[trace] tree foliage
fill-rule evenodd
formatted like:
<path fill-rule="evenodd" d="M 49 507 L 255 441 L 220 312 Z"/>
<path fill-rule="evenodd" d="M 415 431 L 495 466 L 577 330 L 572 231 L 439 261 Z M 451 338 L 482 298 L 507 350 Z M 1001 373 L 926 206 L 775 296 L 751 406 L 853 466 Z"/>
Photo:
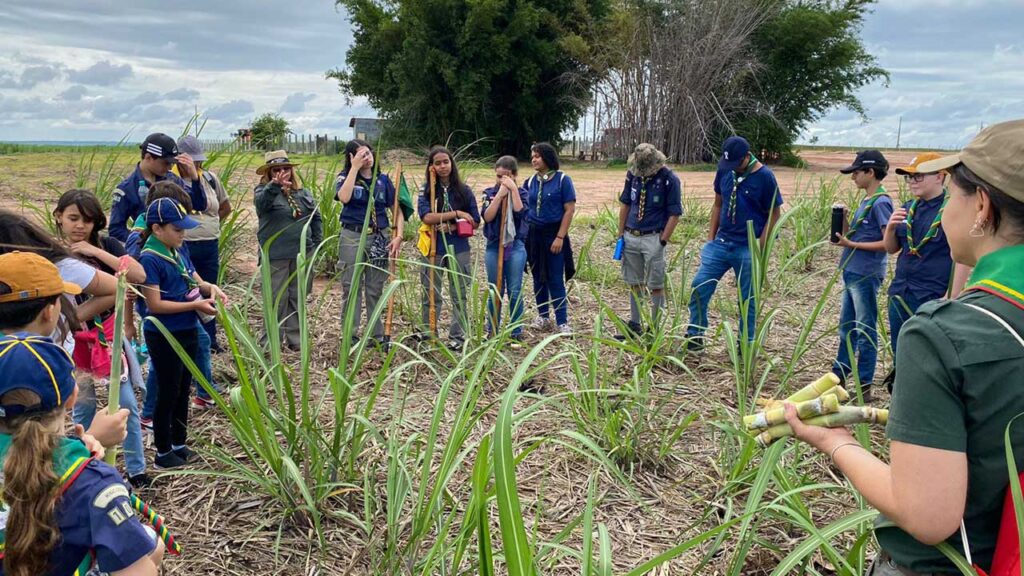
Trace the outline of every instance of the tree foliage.
<path fill-rule="evenodd" d="M 257 118 L 252 124 L 250 128 L 251 132 L 252 142 L 257 146 L 267 149 L 273 148 L 281 145 L 281 143 L 290 132 L 287 120 L 276 114 L 270 113 L 265 113 Z"/>
<path fill-rule="evenodd" d="M 356 37 L 347 53 L 346 67 L 328 72 L 347 96 L 365 96 L 376 110 L 388 120 L 386 139 L 423 144 L 446 143 L 457 146 L 478 142 L 478 152 L 527 155 L 532 141 L 557 140 L 562 132 L 573 125 L 589 105 L 592 87 L 600 77 L 600 63 L 592 56 L 610 12 L 610 0 L 336 0 L 349 13 Z"/>
<path fill-rule="evenodd" d="M 758 107 L 739 116 L 734 123 L 737 132 L 748 136 L 757 147 L 783 155 L 787 154 L 796 137 L 809 125 L 831 110 L 843 106 L 865 117 L 866 112 L 855 91 L 880 79 L 888 81 L 888 74 L 868 52 L 859 36 L 864 16 L 876 0 L 787 0 L 777 14 L 765 22 L 752 37 L 753 54 L 761 67 L 746 80 L 746 91 L 751 99 L 760 103 Z"/>

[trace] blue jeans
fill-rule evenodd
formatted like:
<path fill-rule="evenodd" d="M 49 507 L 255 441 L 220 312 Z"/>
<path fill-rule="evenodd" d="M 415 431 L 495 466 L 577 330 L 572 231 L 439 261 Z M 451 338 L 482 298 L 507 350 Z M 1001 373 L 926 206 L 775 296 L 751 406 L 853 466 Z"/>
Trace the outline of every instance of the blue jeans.
<path fill-rule="evenodd" d="M 718 283 L 728 270 L 733 270 L 740 288 L 739 307 L 740 318 L 744 316 L 744 307 L 746 307 L 745 321 L 741 326 L 741 334 L 745 332 L 748 341 L 753 341 L 755 334 L 757 309 L 755 300 L 752 296 L 752 261 L 748 244 L 733 243 L 716 239 L 705 244 L 701 250 L 701 264 L 691 284 L 692 291 L 689 304 L 690 322 L 686 332 L 689 337 L 702 336 L 708 327 L 707 309 Z"/>
<path fill-rule="evenodd" d="M 897 347 L 898 337 L 903 325 L 910 317 L 914 315 L 921 306 L 931 300 L 921 300 L 909 294 L 903 294 L 889 297 L 888 309 L 890 333 L 890 339 L 893 357 L 895 357 Z"/>
<path fill-rule="evenodd" d="M 516 240 L 509 249 L 509 254 L 503 265 L 502 293 L 499 297 L 508 294 L 511 313 L 512 334 L 516 336 L 522 333 L 522 327 L 520 321 L 523 310 L 523 304 L 521 294 L 522 281 L 527 257 L 524 241 Z M 488 281 L 492 286 L 497 284 L 497 269 L 499 254 L 499 249 L 496 242 L 486 248 L 485 259 Z M 496 319 L 500 326 L 501 316 L 500 312 L 495 316 L 493 297 L 493 291 L 488 301 L 487 332 L 492 333 L 492 321 Z"/>
<path fill-rule="evenodd" d="M 197 357 L 193 359 L 202 374 L 211 385 L 216 388 L 212 375 L 210 339 L 206 331 L 198 328 L 198 350 Z M 158 386 L 151 358 L 148 363 L 148 371 L 146 385 L 146 395 L 143 406 L 142 418 L 152 419 L 158 395 Z M 197 396 L 209 400 L 211 396 L 194 380 L 197 390 Z M 197 317 L 197 327 L 201 326 Z"/>
<path fill-rule="evenodd" d="M 543 318 L 548 318 L 550 306 L 554 308 L 556 324 L 560 326 L 568 324 L 567 311 L 567 304 L 565 280 L 565 249 L 556 254 L 547 253 L 547 282 L 540 281 L 537 276 L 533 276 L 533 288 L 539 316 Z"/>
<path fill-rule="evenodd" d="M 216 284 L 219 276 L 219 240 L 203 240 L 201 241 L 191 241 L 187 242 L 191 260 L 198 274 L 204 280 Z M 209 342 L 205 345 L 212 346 L 216 351 L 220 350 L 216 340 L 217 326 L 215 319 L 202 325 L 203 330 L 207 332 Z"/>
<path fill-rule="evenodd" d="M 145 472 L 146 464 L 140 423 L 138 405 L 130 381 L 122 381 L 119 391 L 119 404 L 121 408 L 127 408 L 129 412 L 127 423 L 127 433 L 123 446 L 123 452 L 125 460 L 125 468 L 129 476 L 134 476 Z M 97 401 L 94 385 L 82 386 L 72 414 L 73 419 L 76 424 L 80 424 L 87 430 L 91 425 L 97 409 Z"/>
<path fill-rule="evenodd" d="M 836 359 L 833 365 L 833 372 L 845 379 L 852 373 L 852 364 L 850 354 L 851 346 L 856 357 L 858 378 L 862 387 L 872 385 L 877 361 L 877 300 L 882 279 L 876 276 L 868 276 L 844 271 L 842 275 L 844 283 L 839 330 L 840 343 Z"/>

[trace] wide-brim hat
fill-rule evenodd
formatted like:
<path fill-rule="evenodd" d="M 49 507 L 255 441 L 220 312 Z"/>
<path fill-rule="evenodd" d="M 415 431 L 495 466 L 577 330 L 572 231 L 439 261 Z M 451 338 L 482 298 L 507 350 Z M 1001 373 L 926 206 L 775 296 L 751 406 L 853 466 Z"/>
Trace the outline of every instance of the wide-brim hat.
<path fill-rule="evenodd" d="M 918 171 L 927 173 L 948 170 L 962 163 L 983 180 L 1019 202 L 1024 202 L 1024 156 L 1024 120 L 1015 120 L 992 125 L 982 130 L 960 153 L 923 163 L 917 167 Z"/>
<path fill-rule="evenodd" d="M 280 167 L 294 167 L 300 165 L 297 163 L 291 163 L 285 150 L 277 150 L 275 151 L 267 152 L 265 155 L 265 164 L 257 168 L 256 173 L 261 176 L 266 174 L 271 168 Z"/>
<path fill-rule="evenodd" d="M 645 178 L 652 176 L 658 172 L 665 164 L 666 160 L 666 156 L 653 145 L 648 143 L 641 143 L 635 149 L 628 159 L 628 166 L 633 175 Z"/>

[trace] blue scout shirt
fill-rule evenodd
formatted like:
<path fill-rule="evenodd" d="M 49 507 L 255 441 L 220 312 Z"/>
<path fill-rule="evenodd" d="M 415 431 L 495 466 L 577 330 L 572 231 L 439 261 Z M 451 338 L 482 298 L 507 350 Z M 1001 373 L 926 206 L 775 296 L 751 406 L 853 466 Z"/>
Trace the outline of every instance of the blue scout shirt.
<path fill-rule="evenodd" d="M 911 296 L 919 302 L 924 302 L 943 297 L 947 291 L 953 265 L 947 238 L 940 224 L 934 237 L 920 247 L 918 255 L 911 255 L 907 239 L 907 226 L 897 226 L 896 235 L 901 247 L 892 281 L 888 292 L 890 296 Z M 944 194 L 931 200 L 918 202 L 912 222 L 913 239 L 918 246 L 927 233 L 943 202 Z M 911 203 L 907 202 L 903 207 L 908 210 Z"/>
<path fill-rule="evenodd" d="M 143 526 L 133 509 L 123 480 L 117 470 L 102 462 L 93 460 L 86 465 L 60 499 L 56 512 L 57 525 L 60 533 L 60 542 L 50 555 L 50 569 L 45 575 L 61 576 L 72 574 L 92 549 L 95 553 L 98 567 L 103 573 L 122 570 L 155 551 L 157 541 Z M 89 453 L 79 439 L 64 438 L 60 447 L 66 451 L 66 461 L 59 465 L 63 469 L 70 468 L 73 460 L 79 457 L 89 457 Z M 10 436 L 5 434 L 0 439 L 4 458 L 10 443 Z M 0 563 L 0 576 L 5 573 Z"/>
<path fill-rule="evenodd" d="M 550 172 L 550 178 L 542 183 L 539 176 L 535 175 L 527 180 L 526 187 L 528 192 L 527 213 L 527 221 L 531 224 L 551 224 L 561 221 L 565 211 L 564 204 L 576 201 L 575 189 L 571 178 L 560 171 Z"/>
<path fill-rule="evenodd" d="M 437 244 L 436 253 L 439 257 L 446 253 L 446 246 L 451 246 L 453 253 L 461 253 L 470 250 L 469 238 L 460 238 L 456 234 L 447 232 L 449 221 L 440 225 L 437 232 L 436 239 Z M 479 224 L 481 219 L 476 198 L 469 187 L 463 184 L 463 193 L 468 201 L 468 205 L 463 211 L 471 215 L 475 225 Z M 421 193 L 418 199 L 418 213 L 421 220 L 426 215 L 432 212 L 428 185 L 424 184 L 421 189 Z M 456 210 L 453 200 L 454 190 L 449 189 L 444 211 Z M 443 193 L 443 187 L 438 182 L 436 193 L 440 198 Z"/>
<path fill-rule="evenodd" d="M 624 186 L 619 198 L 620 203 L 630 206 L 626 223 L 627 229 L 645 232 L 659 231 L 664 229 L 670 217 L 682 215 L 681 194 L 681 184 L 679 178 L 667 167 L 663 167 L 649 178 L 638 177 L 627 171 Z M 640 203 L 641 196 L 645 199 L 643 219 L 639 221 Z"/>
<path fill-rule="evenodd" d="M 127 227 L 127 219 L 135 218 L 146 210 L 147 200 L 140 197 L 139 192 L 139 182 L 145 180 L 137 163 L 135 170 L 117 186 L 113 194 L 113 203 L 110 214 L 108 229 L 111 236 L 123 242 L 127 241 L 128 232 Z M 207 209 L 207 200 L 205 190 L 201 185 L 193 188 L 192 183 L 187 183 L 170 171 L 162 177 L 158 177 L 157 181 L 169 180 L 181 186 L 189 195 L 191 199 L 193 211 L 201 212 Z M 148 187 L 155 183 L 147 182 Z"/>
<path fill-rule="evenodd" d="M 746 176 L 738 176 L 731 170 L 719 170 L 716 174 L 713 185 L 716 194 L 722 196 L 722 206 L 720 211 L 719 228 L 715 238 L 725 242 L 747 245 L 747 221 L 753 221 L 755 237 L 761 236 L 774 208 L 783 205 L 783 199 L 773 172 L 766 165 Z M 735 200 L 735 207 L 730 205 L 731 198 Z"/>
<path fill-rule="evenodd" d="M 344 205 L 340 217 L 340 221 L 347 224 L 362 226 L 368 206 L 371 186 L 373 187 L 374 203 L 374 212 L 376 216 L 376 228 L 386 228 L 390 226 L 389 217 L 389 210 L 393 207 L 396 193 L 394 185 L 386 174 L 380 173 L 377 177 L 375 186 L 371 181 L 364 179 L 361 175 L 357 175 L 349 202 Z M 340 172 L 337 177 L 335 184 L 336 200 L 339 191 L 347 177 L 347 172 Z M 373 228 L 373 215 L 368 223 Z"/>
<path fill-rule="evenodd" d="M 143 246 L 141 238 L 141 231 L 145 226 L 145 214 L 141 214 L 137 220 L 135 227 L 129 231 L 128 237 L 125 246 L 125 250 L 128 255 L 141 263 L 141 253 Z M 135 300 L 135 306 L 137 314 L 140 318 L 145 318 L 148 314 L 148 308 L 144 297 L 139 296 Z M 187 241 L 178 251 L 188 262 L 191 262 Z"/>
<path fill-rule="evenodd" d="M 883 239 L 884 230 L 893 211 L 893 205 L 891 199 L 883 194 L 874 204 L 871 211 L 848 237 L 852 242 L 876 242 Z M 876 276 L 880 278 L 885 278 L 887 254 L 884 250 L 879 252 L 844 248 L 838 265 L 846 271 L 865 276 Z M 853 216 L 850 223 L 851 228 L 861 216 L 871 196 L 862 201 Z"/>
<path fill-rule="evenodd" d="M 525 241 L 528 229 L 526 222 L 526 209 L 528 201 L 528 191 L 523 187 L 519 187 L 519 193 L 523 206 L 523 210 L 519 212 L 515 212 L 513 203 L 509 200 L 509 210 L 512 211 L 513 221 L 516 231 L 515 240 L 521 241 Z M 488 246 L 492 245 L 497 246 L 500 236 L 500 226 L 505 225 L 501 218 L 501 212 L 500 207 L 495 217 L 492 221 L 484 223 L 484 235 L 487 241 Z M 483 211 L 486 211 L 497 193 L 498 187 L 494 186 L 484 190 L 484 196 Z"/>
<path fill-rule="evenodd" d="M 156 253 L 145 250 L 140 254 L 139 261 L 146 273 L 145 285 L 159 285 L 162 300 L 177 302 L 187 302 L 187 294 L 193 287 L 183 274 L 188 274 L 190 279 L 195 270 L 187 252 L 180 249 L 176 251 L 182 268 Z M 160 320 L 168 330 L 172 332 L 195 329 L 197 316 L 194 310 L 171 314 L 152 314 L 152 316 Z M 144 325 L 144 330 L 151 331 L 159 331 L 157 327 L 151 322 L 146 321 Z"/>

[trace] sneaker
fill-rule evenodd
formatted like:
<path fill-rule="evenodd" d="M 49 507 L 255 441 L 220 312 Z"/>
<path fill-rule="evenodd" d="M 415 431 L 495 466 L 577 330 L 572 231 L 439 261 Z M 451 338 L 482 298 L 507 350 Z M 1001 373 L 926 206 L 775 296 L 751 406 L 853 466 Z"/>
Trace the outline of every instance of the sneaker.
<path fill-rule="evenodd" d="M 152 478 L 145 473 L 142 473 L 130 476 L 128 480 L 132 487 L 137 490 L 146 489 L 152 486 L 153 482 Z"/>
<path fill-rule="evenodd" d="M 412 334 L 412 339 L 420 343 L 428 341 L 432 339 L 433 335 L 428 331 L 423 331 Z"/>
<path fill-rule="evenodd" d="M 171 469 L 184 466 L 188 463 L 184 459 L 174 452 L 173 451 L 162 455 L 158 454 L 154 459 L 154 467 L 157 469 Z"/>
<path fill-rule="evenodd" d="M 540 316 L 535 317 L 530 326 L 531 330 L 537 331 L 548 330 L 551 326 L 551 322 L 549 318 Z"/>
<path fill-rule="evenodd" d="M 893 386 L 895 378 L 895 367 L 889 371 L 889 372 L 885 377 L 882 383 L 885 385 L 889 393 L 892 394 Z"/>
<path fill-rule="evenodd" d="M 186 446 L 184 447 L 175 449 L 171 452 L 176 455 L 184 461 L 184 462 L 189 463 L 193 462 L 199 458 L 198 454 Z"/>
<path fill-rule="evenodd" d="M 558 330 L 560 334 L 567 335 L 572 335 L 573 333 L 571 326 L 567 323 L 565 324 L 558 325 Z"/>
<path fill-rule="evenodd" d="M 143 432 L 153 434 L 153 422 L 152 418 L 140 417 L 140 426 Z"/>
<path fill-rule="evenodd" d="M 700 352 L 704 350 L 706 344 L 705 342 L 705 338 L 702 336 L 693 335 L 688 337 L 687 342 L 687 350 L 691 352 Z"/>
<path fill-rule="evenodd" d="M 195 396 L 192 400 L 192 404 L 195 408 L 202 409 L 207 409 L 214 408 L 216 404 L 215 400 L 211 398 L 206 398 L 199 396 Z"/>
<path fill-rule="evenodd" d="M 465 344 L 465 340 L 458 338 L 451 338 L 448 342 L 448 348 L 452 350 L 461 350 Z"/>

